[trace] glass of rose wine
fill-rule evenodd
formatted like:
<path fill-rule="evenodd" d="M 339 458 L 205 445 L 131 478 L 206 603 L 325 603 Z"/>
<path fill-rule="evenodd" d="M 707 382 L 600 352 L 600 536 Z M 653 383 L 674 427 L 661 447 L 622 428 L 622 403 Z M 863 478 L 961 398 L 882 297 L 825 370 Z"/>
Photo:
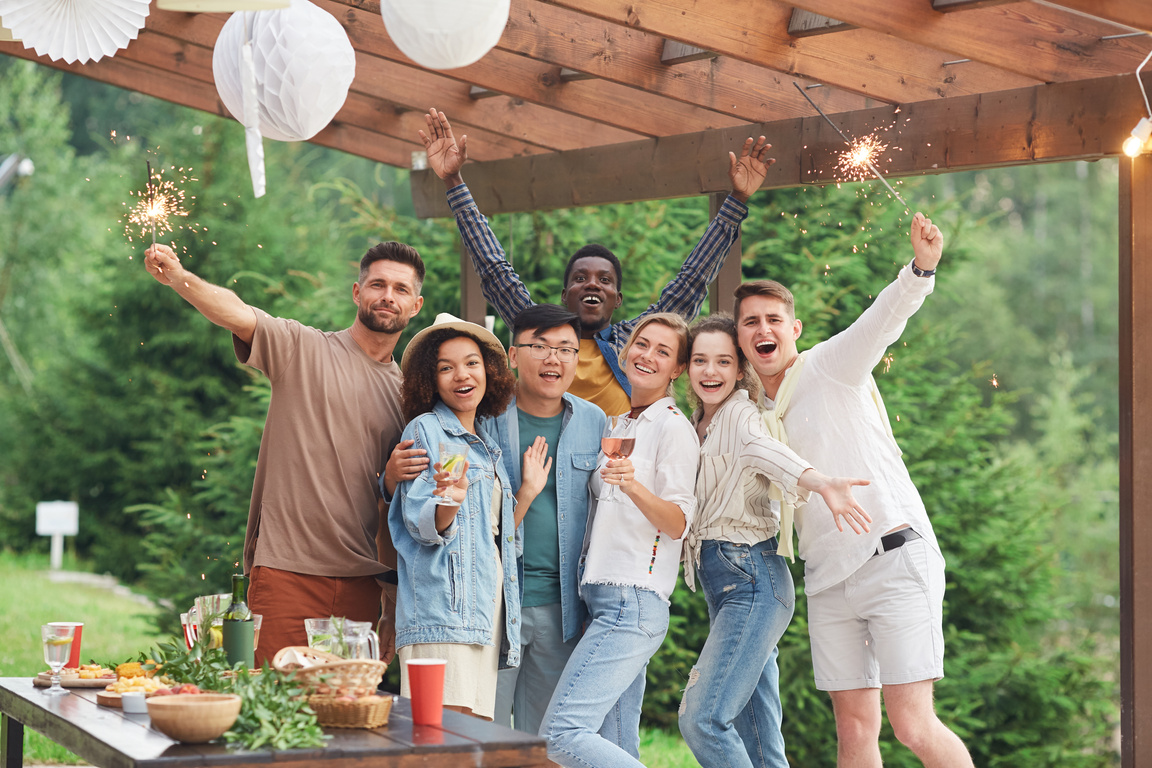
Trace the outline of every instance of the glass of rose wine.
<path fill-rule="evenodd" d="M 68 693 L 60 684 L 60 672 L 69 658 L 75 630 L 75 626 L 67 624 L 47 624 L 41 626 L 41 631 L 45 661 L 51 669 L 51 687 L 46 690 L 44 694 L 57 695 Z"/>
<path fill-rule="evenodd" d="M 621 459 L 628 458 L 634 450 L 635 440 L 631 433 L 632 421 L 622 416 L 610 416 L 610 432 L 601 439 L 601 448 L 606 457 L 610 459 Z M 604 500 L 617 501 L 623 500 L 619 494 L 617 485 L 609 485 Z"/>

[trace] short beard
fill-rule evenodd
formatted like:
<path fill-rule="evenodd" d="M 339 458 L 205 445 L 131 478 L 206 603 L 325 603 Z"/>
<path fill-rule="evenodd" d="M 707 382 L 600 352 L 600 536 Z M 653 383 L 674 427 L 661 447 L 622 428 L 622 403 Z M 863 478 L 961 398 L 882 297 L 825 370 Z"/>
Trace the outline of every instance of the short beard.
<path fill-rule="evenodd" d="M 397 334 L 403 331 L 409 323 L 409 319 L 399 315 L 392 319 L 380 318 L 373 313 L 371 307 L 361 307 L 358 311 L 358 318 L 363 325 L 372 331 L 387 334 Z"/>

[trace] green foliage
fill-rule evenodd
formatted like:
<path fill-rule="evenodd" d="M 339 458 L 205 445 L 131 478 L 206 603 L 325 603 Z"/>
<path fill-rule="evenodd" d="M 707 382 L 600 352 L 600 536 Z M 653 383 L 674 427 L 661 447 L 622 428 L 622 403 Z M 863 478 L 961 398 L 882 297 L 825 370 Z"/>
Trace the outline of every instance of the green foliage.
<path fill-rule="evenodd" d="M 280 750 L 322 747 L 327 738 L 317 722 L 315 713 L 307 703 L 306 691 L 294 682 L 293 676 L 280 673 L 265 666 L 260 673 L 253 675 L 247 670 L 238 670 L 230 692 L 240 695 L 242 701 L 240 715 L 225 737 L 229 744 L 251 751 L 270 748 Z"/>

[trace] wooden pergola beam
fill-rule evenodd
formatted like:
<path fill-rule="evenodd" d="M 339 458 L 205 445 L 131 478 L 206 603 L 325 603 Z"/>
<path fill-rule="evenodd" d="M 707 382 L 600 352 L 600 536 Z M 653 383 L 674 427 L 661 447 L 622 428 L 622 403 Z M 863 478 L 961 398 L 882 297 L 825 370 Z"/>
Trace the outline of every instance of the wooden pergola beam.
<path fill-rule="evenodd" d="M 974 9 L 1016 2 L 1020 2 L 1023 0 L 932 0 L 932 9 L 939 12 L 948 12 Z"/>
<path fill-rule="evenodd" d="M 854 26 L 832 18 L 800 9 L 794 9 L 790 18 L 788 26 L 788 33 L 795 37 L 806 37 L 844 31 L 855 28 Z"/>
<path fill-rule="evenodd" d="M 831 15 L 858 26 L 1043 81 L 1052 82 L 1106 75 L 1117 71 L 1134 70 L 1148 49 L 1132 40 L 1100 40 L 1121 30 L 1112 24 L 1061 9 L 1030 2 L 999 5 L 960 13 L 940 14 L 922 0 L 888 0 L 884 3 L 853 3 L 840 0 L 790 0 L 796 7 L 822 14 Z"/>
<path fill-rule="evenodd" d="M 997 166 L 1117 155 L 1124 138 L 1143 114 L 1143 104 L 1133 76 L 1116 76 L 904 105 L 898 109 L 883 107 L 832 116 L 848 135 L 857 136 L 876 131 L 894 146 L 879 163 L 886 175 L 894 177 Z M 726 152 L 736 149 L 748 134 L 765 134 L 772 143 L 776 163 L 770 167 L 764 188 L 778 188 L 836 181 L 835 162 L 844 142 L 822 119 L 808 117 L 597 148 L 469 165 L 464 174 L 482 211 L 492 214 L 710 194 L 728 189 Z M 413 199 L 418 217 L 449 216 L 442 183 L 428 170 L 411 175 Z"/>
<path fill-rule="evenodd" d="M 1152 4 L 1144 0 L 1047 0 L 1050 4 L 1060 6 L 1148 32 L 1152 32 Z"/>
<path fill-rule="evenodd" d="M 482 88 L 492 93 L 520 99 L 636 134 L 653 137 L 733 125 L 738 119 L 694 104 L 684 103 L 659 94 L 641 91 L 616 83 L 593 78 L 582 78 L 590 81 L 574 85 L 562 76 L 559 65 L 533 59 L 496 48 L 477 62 L 466 67 L 438 72 L 441 76 Z M 352 8 L 343 0 L 314 0 L 316 5 L 330 12 L 343 26 L 356 49 L 377 57 L 408 66 L 414 66 L 389 37 L 381 22 L 377 4 L 361 3 Z"/>
<path fill-rule="evenodd" d="M 1120 548 L 1121 750 L 1123 768 L 1143 768 L 1152 752 L 1152 564 L 1147 555 L 1152 547 L 1152 477 L 1147 468 L 1152 465 L 1152 359 L 1152 157 L 1144 155 L 1132 160 L 1121 158 L 1119 209 L 1119 384 L 1120 420 L 1119 429 L 1120 499 L 1119 544 Z"/>
<path fill-rule="evenodd" d="M 900 103 L 1036 85 L 1041 81 L 983 64 L 974 64 L 959 72 L 940 67 L 943 62 L 956 57 L 863 28 L 835 34 L 796 39 L 786 32 L 794 3 L 775 0 L 709 0 L 667 0 L 639 5 L 618 0 L 550 0 L 550 4 L 609 21 L 621 26 L 665 38 L 683 40 L 725 56 L 794 76 L 800 76 L 891 103 Z M 839 111 L 820 101 L 829 94 L 811 94 L 826 111 Z M 839 19 L 843 14 L 828 13 Z"/>

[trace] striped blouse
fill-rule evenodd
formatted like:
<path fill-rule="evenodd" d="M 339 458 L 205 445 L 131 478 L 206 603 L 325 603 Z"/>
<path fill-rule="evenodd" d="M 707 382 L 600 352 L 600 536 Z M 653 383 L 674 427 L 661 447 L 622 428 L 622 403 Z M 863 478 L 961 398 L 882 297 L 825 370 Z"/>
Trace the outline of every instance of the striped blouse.
<path fill-rule="evenodd" d="M 700 452 L 700 461 L 695 488 L 697 500 L 697 514 L 685 542 L 683 554 L 684 578 L 690 589 L 695 590 L 695 569 L 699 562 L 699 548 L 704 541 L 717 540 L 753 545 L 771 538 L 779 531 L 779 505 L 769 497 L 769 488 L 774 481 L 792 503 L 799 503 L 807 499 L 809 493 L 797 487 L 800 475 L 811 466 L 785 445 L 767 434 L 757 408 L 744 390 L 737 390 L 720 408 L 709 425 Z M 693 424 L 699 423 L 702 414 L 698 410 L 692 417 Z"/>

